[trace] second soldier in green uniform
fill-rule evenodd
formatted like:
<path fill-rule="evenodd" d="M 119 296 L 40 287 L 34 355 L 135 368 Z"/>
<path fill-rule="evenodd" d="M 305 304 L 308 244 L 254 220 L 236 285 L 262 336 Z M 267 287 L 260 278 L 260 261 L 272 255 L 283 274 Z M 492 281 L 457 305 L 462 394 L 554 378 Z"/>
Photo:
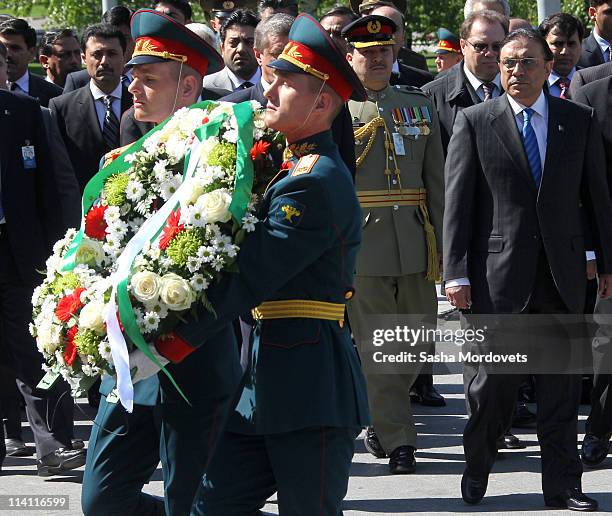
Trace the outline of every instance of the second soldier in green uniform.
<path fill-rule="evenodd" d="M 372 314 L 410 314 L 429 315 L 429 321 L 434 322 L 437 312 L 437 299 L 435 284 L 438 274 L 443 211 L 444 186 L 443 181 L 444 160 L 436 111 L 427 96 L 418 89 L 406 86 L 389 86 L 393 60 L 392 37 L 396 23 L 385 17 L 373 15 L 361 18 L 344 28 L 342 33 L 349 43 L 348 60 L 368 92 L 368 100 L 364 102 L 349 101 L 355 132 L 357 166 L 356 187 L 363 213 L 363 243 L 357 262 L 354 297 L 348 305 L 349 318 L 357 342 L 363 343 L 365 319 Z M 413 367 L 396 374 L 366 373 L 373 428 L 368 430 L 365 441 L 367 449 L 379 458 L 390 456 L 391 473 L 412 473 L 415 469 L 416 431 L 410 406 L 409 391 L 418 374 L 418 367 Z"/>

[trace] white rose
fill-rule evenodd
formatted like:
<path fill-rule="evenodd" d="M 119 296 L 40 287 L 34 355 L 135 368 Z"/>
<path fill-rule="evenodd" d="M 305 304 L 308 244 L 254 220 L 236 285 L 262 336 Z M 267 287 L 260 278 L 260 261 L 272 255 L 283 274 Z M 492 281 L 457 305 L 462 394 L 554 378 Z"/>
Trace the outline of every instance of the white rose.
<path fill-rule="evenodd" d="M 197 211 L 200 212 L 208 223 L 222 222 L 226 222 L 230 220 L 231 216 L 229 209 L 230 204 L 232 199 L 230 194 L 227 189 L 218 189 L 202 195 L 198 199 L 195 206 Z"/>
<path fill-rule="evenodd" d="M 53 354 L 59 346 L 61 338 L 61 329 L 60 325 L 51 324 L 38 328 L 36 340 L 38 350 L 47 355 Z"/>
<path fill-rule="evenodd" d="M 130 280 L 130 284 L 134 295 L 137 300 L 143 303 L 148 303 L 156 301 L 160 294 L 160 289 L 162 285 L 161 281 L 162 279 L 155 273 L 148 271 L 142 271 L 134 274 Z"/>
<path fill-rule="evenodd" d="M 160 295 L 162 302 L 171 310 L 176 311 L 180 311 L 188 309 L 195 299 L 195 293 L 187 281 L 181 277 L 173 273 L 168 273 L 161 278 L 161 283 L 162 283 Z"/>
<path fill-rule="evenodd" d="M 85 264 L 89 266 L 100 266 L 104 258 L 104 253 L 103 244 L 99 241 L 87 238 L 83 238 L 76 252 L 75 258 L 76 264 Z"/>
<path fill-rule="evenodd" d="M 100 301 L 92 301 L 83 307 L 79 315 L 79 328 L 89 329 L 101 335 L 105 332 L 104 314 L 105 304 Z"/>

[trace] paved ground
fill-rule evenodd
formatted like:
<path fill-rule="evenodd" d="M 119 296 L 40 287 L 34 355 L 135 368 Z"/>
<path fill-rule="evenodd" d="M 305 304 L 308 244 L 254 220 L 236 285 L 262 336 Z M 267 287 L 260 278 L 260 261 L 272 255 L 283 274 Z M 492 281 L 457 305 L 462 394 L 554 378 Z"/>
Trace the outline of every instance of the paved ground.
<path fill-rule="evenodd" d="M 465 505 L 460 499 L 460 480 L 463 469 L 461 437 L 465 419 L 464 399 L 460 375 L 436 376 L 435 381 L 440 391 L 447 398 L 447 406 L 442 408 L 415 407 L 419 436 L 418 469 L 416 474 L 405 476 L 389 476 L 386 460 L 377 460 L 365 451 L 361 437 L 358 439 L 345 506 L 345 515 L 391 515 L 467 513 L 504 514 L 559 513 L 559 511 L 545 511 L 541 494 L 539 450 L 534 430 L 516 432 L 528 445 L 528 449 L 503 452 L 490 479 L 487 496 L 481 505 L 474 507 Z M 0 510 L 0 516 L 44 513 L 49 516 L 80 515 L 80 494 L 82 470 L 77 470 L 69 476 L 44 479 L 37 477 L 34 458 L 7 458 L 0 479 L 0 495 L 68 495 L 70 499 L 70 510 L 54 511 L 12 511 Z M 601 512 L 612 512 L 612 458 L 608 457 L 601 469 L 585 472 L 583 479 L 583 489 L 600 500 Z M 86 414 L 77 413 L 77 436 L 87 440 L 90 431 L 93 414 L 86 405 L 80 405 Z M 144 490 L 162 496 L 161 468 L 160 467 Z M 272 499 L 265 509 L 272 514 L 278 514 L 276 502 Z M 589 408 L 582 406 L 580 430 Z M 31 434 L 26 429 L 25 437 L 31 441 Z M 441 303 L 441 311 L 448 308 Z"/>

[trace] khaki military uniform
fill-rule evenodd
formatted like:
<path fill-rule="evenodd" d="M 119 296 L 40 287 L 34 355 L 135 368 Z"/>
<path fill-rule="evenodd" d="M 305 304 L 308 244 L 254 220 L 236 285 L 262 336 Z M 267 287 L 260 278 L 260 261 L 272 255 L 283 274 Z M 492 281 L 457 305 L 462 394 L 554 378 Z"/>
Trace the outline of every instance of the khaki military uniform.
<path fill-rule="evenodd" d="M 355 180 L 363 215 L 362 247 L 358 256 L 354 297 L 348 305 L 349 318 L 357 343 L 362 341 L 361 323 L 368 314 L 431 314 L 433 321 L 437 313 L 435 282 L 438 276 L 438 255 L 441 251 L 444 192 L 444 159 L 436 110 L 428 97 L 418 89 L 404 86 L 390 86 L 379 92 L 369 92 L 369 102 L 349 102 L 356 138 L 357 170 Z M 373 425 L 382 446 L 389 455 L 397 447 L 405 445 L 416 446 L 416 433 L 409 401 L 409 390 L 417 375 L 418 370 L 405 374 L 366 374 Z"/>

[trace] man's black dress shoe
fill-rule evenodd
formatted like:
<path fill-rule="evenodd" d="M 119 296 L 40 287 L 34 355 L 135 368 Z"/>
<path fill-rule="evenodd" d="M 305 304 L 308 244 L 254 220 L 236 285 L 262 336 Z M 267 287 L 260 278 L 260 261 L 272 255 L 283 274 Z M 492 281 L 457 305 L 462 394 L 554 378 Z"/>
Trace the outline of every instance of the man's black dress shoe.
<path fill-rule="evenodd" d="M 537 416 L 529 410 L 525 403 L 518 402 L 516 406 L 515 412 L 512 423 L 512 427 L 519 428 L 531 428 L 535 426 L 537 421 Z"/>
<path fill-rule="evenodd" d="M 366 434 L 364 440 L 364 445 L 367 451 L 377 458 L 383 458 L 387 457 L 386 453 L 382 447 L 378 438 L 373 428 L 369 426 L 366 430 Z"/>
<path fill-rule="evenodd" d="M 553 498 L 545 500 L 545 505 L 549 507 L 561 508 L 565 508 L 576 511 L 596 511 L 598 508 L 598 502 L 584 494 L 579 488 L 572 488 Z"/>
<path fill-rule="evenodd" d="M 83 466 L 85 463 L 86 455 L 84 450 L 73 450 L 64 448 L 60 448 L 38 460 L 37 464 L 38 476 L 45 477 L 63 473 L 63 472 Z"/>
<path fill-rule="evenodd" d="M 420 404 L 424 406 L 440 407 L 446 405 L 444 397 L 440 395 L 434 386 L 430 384 L 423 384 L 417 387 L 413 387 L 410 391 L 410 398 L 411 402 Z"/>
<path fill-rule="evenodd" d="M 71 441 L 71 445 L 73 450 L 81 450 L 85 448 L 84 441 L 81 439 L 72 439 Z"/>
<path fill-rule="evenodd" d="M 414 473 L 416 469 L 415 448 L 411 446 L 406 445 L 396 448 L 390 455 L 389 466 L 391 474 L 407 474 Z"/>
<path fill-rule="evenodd" d="M 22 440 L 13 438 L 6 438 L 5 441 L 6 452 L 6 456 L 17 457 L 32 456 L 32 451 L 25 444 Z"/>
<path fill-rule="evenodd" d="M 609 444 L 610 437 L 610 433 L 603 438 L 599 438 L 592 434 L 586 434 L 582 446 L 581 458 L 584 465 L 591 468 L 598 466 L 604 461 L 608 454 L 610 443 Z"/>
<path fill-rule="evenodd" d="M 473 478 L 464 471 L 461 482 L 461 491 L 463 500 L 469 504 L 476 504 L 480 502 L 486 493 L 488 482 L 488 478 L 480 479 Z"/>
<path fill-rule="evenodd" d="M 497 449 L 523 449 L 527 446 L 517 437 L 510 432 L 506 432 L 503 437 L 499 438 L 497 441 Z"/>

